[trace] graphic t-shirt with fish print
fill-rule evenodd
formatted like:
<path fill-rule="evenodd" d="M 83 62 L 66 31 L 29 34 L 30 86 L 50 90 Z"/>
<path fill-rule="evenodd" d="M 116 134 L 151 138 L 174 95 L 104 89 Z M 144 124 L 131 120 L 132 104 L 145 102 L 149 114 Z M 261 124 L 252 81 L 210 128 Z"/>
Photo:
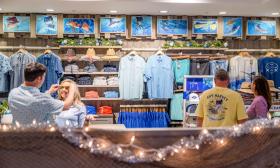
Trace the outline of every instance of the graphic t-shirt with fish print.
<path fill-rule="evenodd" d="M 247 119 L 248 117 L 245 111 L 245 108 L 244 103 L 240 94 L 227 88 L 217 87 L 214 88 L 206 91 L 202 94 L 198 106 L 196 110 L 196 114 L 200 117 L 203 118 L 203 127 L 217 127 L 232 126 L 236 124 L 237 124 L 238 119 L 239 120 Z"/>

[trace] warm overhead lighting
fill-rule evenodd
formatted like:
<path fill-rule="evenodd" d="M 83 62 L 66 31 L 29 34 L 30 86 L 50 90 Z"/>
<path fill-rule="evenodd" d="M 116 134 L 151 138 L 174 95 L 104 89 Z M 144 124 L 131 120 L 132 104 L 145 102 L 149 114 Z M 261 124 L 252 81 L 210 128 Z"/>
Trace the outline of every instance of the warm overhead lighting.
<path fill-rule="evenodd" d="M 117 11 L 115 10 L 110 10 L 110 13 L 117 13 Z"/>
<path fill-rule="evenodd" d="M 169 12 L 166 10 L 161 10 L 160 13 L 164 13 L 162 14 L 167 13 Z"/>
<path fill-rule="evenodd" d="M 3 8 L 0 8 L 0 12 L 2 9 Z"/>
<path fill-rule="evenodd" d="M 54 9 L 46 9 L 47 12 L 54 12 Z"/>
<path fill-rule="evenodd" d="M 271 14 L 274 16 L 279 15 L 279 12 L 275 12 Z"/>
<path fill-rule="evenodd" d="M 218 13 L 221 15 L 224 15 L 228 13 L 224 11 L 222 11 Z"/>

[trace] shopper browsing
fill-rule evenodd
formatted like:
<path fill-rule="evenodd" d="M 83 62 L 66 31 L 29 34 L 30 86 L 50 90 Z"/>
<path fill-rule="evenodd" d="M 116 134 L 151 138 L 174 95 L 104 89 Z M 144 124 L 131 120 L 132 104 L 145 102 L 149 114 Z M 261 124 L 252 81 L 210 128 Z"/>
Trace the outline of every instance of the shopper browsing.
<path fill-rule="evenodd" d="M 76 84 L 74 81 L 67 79 L 63 81 L 62 81 L 59 88 L 59 100 L 65 101 L 69 96 L 69 92 L 70 86 L 71 84 L 74 88 L 74 99 L 73 103 L 69 109 L 61 112 L 56 118 L 56 122 L 59 127 L 64 127 L 68 126 L 73 127 L 83 127 L 86 115 L 86 109 L 85 105 L 81 102 L 81 98 L 80 93 Z M 68 123 L 69 125 L 66 124 Z"/>
<path fill-rule="evenodd" d="M 251 86 L 252 91 L 255 97 L 252 103 L 249 108 L 248 107 L 247 113 L 250 119 L 267 118 L 267 114 L 272 104 L 270 89 L 268 82 L 263 76 L 256 76 Z"/>
<path fill-rule="evenodd" d="M 201 96 L 198 106 L 196 110 L 197 118 L 197 127 L 222 127 L 231 126 L 242 123 L 246 121 L 248 117 L 245 111 L 244 103 L 240 94 L 227 88 L 229 84 L 229 75 L 225 70 L 221 69 L 216 72 L 215 77 L 215 87 L 211 89 L 204 92 Z"/>
<path fill-rule="evenodd" d="M 10 109 L 13 116 L 14 121 L 16 121 L 23 125 L 27 124 L 31 124 L 35 119 L 37 123 L 45 122 L 49 120 L 52 121 L 52 114 L 59 113 L 63 110 L 67 110 L 73 105 L 75 88 L 72 84 L 69 87 L 69 92 L 67 97 L 64 101 L 53 99 L 50 95 L 58 90 L 58 85 L 54 85 L 45 93 L 41 93 L 39 89 L 42 85 L 44 83 L 46 71 L 46 67 L 39 63 L 32 63 L 28 64 L 24 71 L 24 78 L 25 80 L 23 84 L 17 88 L 13 89 L 10 93 L 8 99 Z"/>

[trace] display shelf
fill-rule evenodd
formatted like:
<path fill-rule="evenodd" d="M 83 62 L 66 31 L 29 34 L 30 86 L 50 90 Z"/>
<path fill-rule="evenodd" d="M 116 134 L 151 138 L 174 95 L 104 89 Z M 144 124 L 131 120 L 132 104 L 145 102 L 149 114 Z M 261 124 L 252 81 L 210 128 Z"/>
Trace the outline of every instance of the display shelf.
<path fill-rule="evenodd" d="M 113 114 L 94 114 L 91 116 L 98 117 L 107 117 L 105 118 L 109 117 L 113 117 Z"/>
<path fill-rule="evenodd" d="M 102 49 L 120 49 L 123 47 L 121 46 L 61 46 L 60 44 L 59 48 L 63 49 L 64 47 L 65 49 L 72 48 L 84 48 L 89 49 L 87 48 Z"/>
<path fill-rule="evenodd" d="M 100 86 L 96 85 L 97 86 L 93 85 L 78 85 L 79 88 L 117 88 L 120 86 L 116 85 L 98 85 Z"/>
<path fill-rule="evenodd" d="M 169 51 L 175 51 L 190 50 L 207 50 L 205 51 L 209 50 L 220 51 L 225 51 L 229 49 L 227 48 L 194 48 L 188 47 L 190 48 L 184 47 L 186 48 L 172 48 L 164 49 L 162 50 Z"/>
<path fill-rule="evenodd" d="M 94 72 L 90 73 L 86 72 L 79 72 L 75 73 L 64 73 L 64 75 L 118 75 L 118 72 Z"/>
<path fill-rule="evenodd" d="M 182 89 L 177 89 L 173 91 L 176 93 L 180 93 L 185 91 Z"/>

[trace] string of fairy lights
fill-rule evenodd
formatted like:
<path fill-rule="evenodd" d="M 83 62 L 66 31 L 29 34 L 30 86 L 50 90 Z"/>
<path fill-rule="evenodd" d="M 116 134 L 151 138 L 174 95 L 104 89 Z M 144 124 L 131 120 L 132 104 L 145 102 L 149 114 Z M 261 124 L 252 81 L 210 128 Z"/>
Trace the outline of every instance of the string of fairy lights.
<path fill-rule="evenodd" d="M 167 159 L 167 158 L 176 154 L 183 154 L 190 150 L 200 150 L 201 146 L 207 144 L 211 145 L 214 144 L 220 147 L 226 146 L 229 142 L 230 138 L 238 137 L 242 136 L 246 134 L 259 134 L 263 129 L 268 128 L 280 128 L 280 120 L 278 119 L 269 120 L 265 119 L 260 119 L 258 120 L 252 120 L 245 123 L 241 125 L 220 129 L 201 129 L 201 132 L 197 135 L 187 137 L 183 137 L 173 144 L 157 149 L 153 148 L 144 148 L 135 144 L 135 141 L 137 141 L 137 137 L 133 136 L 130 139 L 130 143 L 126 144 L 115 144 L 109 140 L 104 138 L 98 137 L 91 137 L 88 133 L 94 128 L 87 127 L 80 129 L 76 129 L 68 127 L 58 129 L 57 127 L 49 123 L 43 123 L 45 124 L 38 123 L 34 120 L 32 124 L 24 126 L 22 126 L 17 122 L 13 125 L 2 125 L 0 128 L 0 132 L 17 131 L 21 131 L 33 129 L 42 129 L 49 132 L 55 132 L 58 130 L 62 133 L 63 137 L 69 140 L 69 142 L 83 149 L 89 150 L 93 154 L 100 154 L 108 156 L 123 161 L 131 163 L 150 162 L 159 162 Z M 69 122 L 66 122 L 66 125 L 69 125 Z"/>

